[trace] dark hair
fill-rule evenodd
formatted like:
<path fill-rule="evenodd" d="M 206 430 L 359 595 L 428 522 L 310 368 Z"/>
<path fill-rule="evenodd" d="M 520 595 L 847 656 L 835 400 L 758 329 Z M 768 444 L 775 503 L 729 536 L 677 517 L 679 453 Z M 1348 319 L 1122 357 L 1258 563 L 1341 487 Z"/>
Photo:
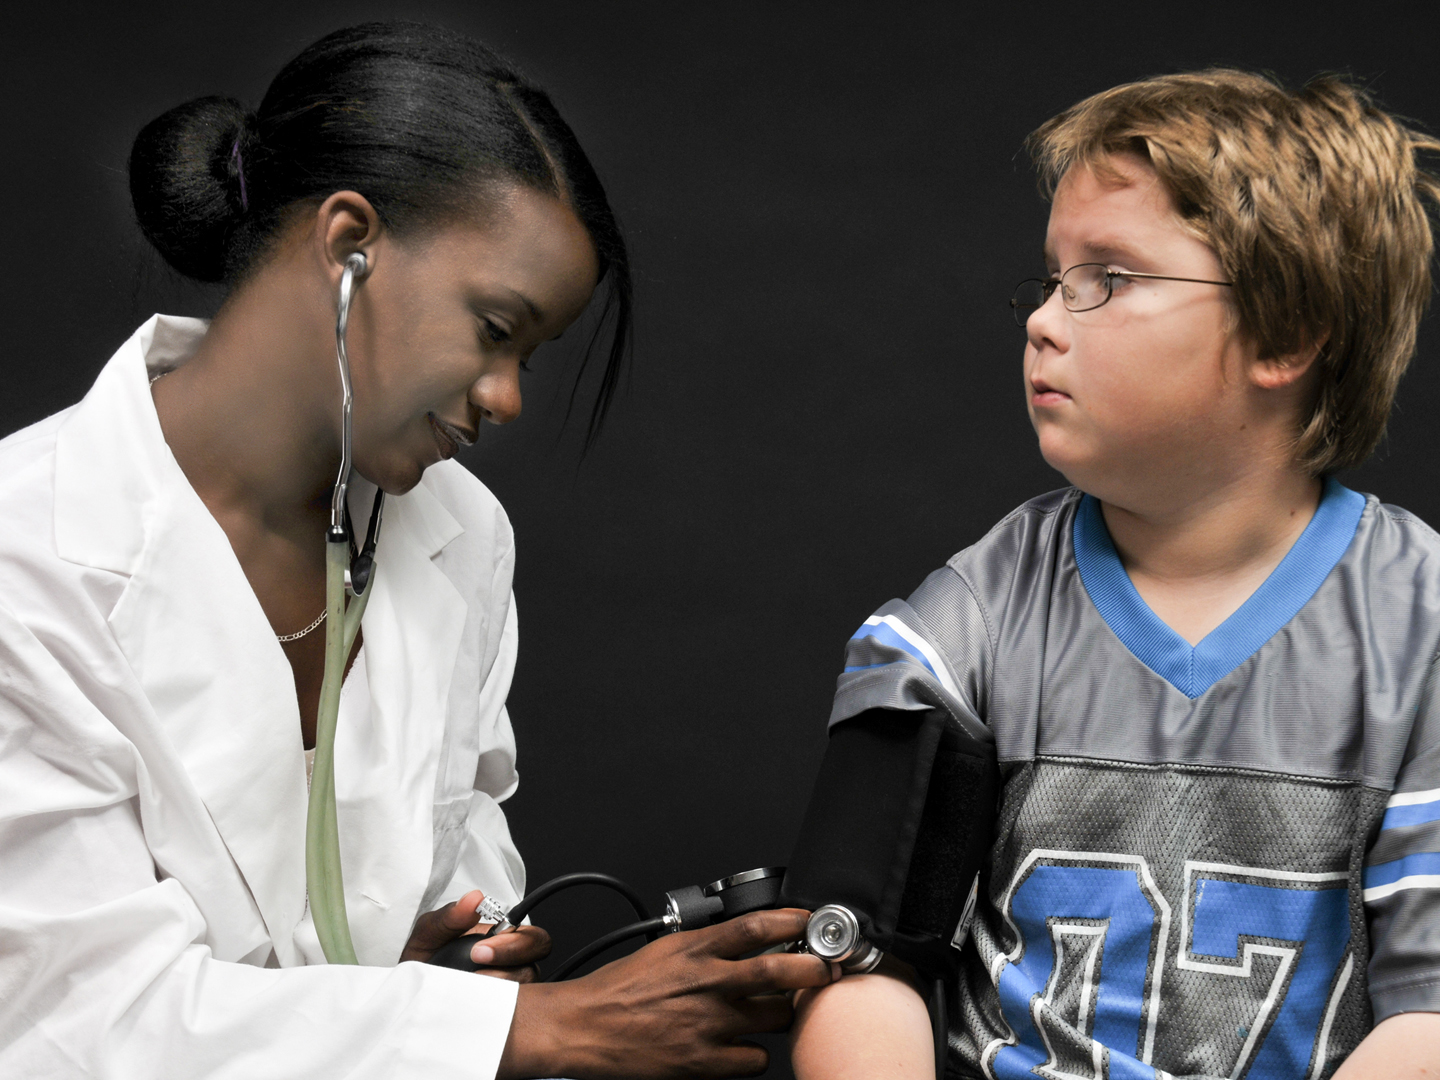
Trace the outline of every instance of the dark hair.
<path fill-rule="evenodd" d="M 278 73 L 254 114 L 230 97 L 203 97 L 176 107 L 144 126 L 133 145 L 128 166 L 132 201 L 141 231 L 176 271 L 202 281 L 235 285 L 263 260 L 293 206 L 348 189 L 365 195 L 387 227 L 400 231 L 434 225 L 467 210 L 496 182 L 517 182 L 566 201 L 590 233 L 609 292 L 585 358 L 587 362 L 606 322 L 614 315 L 613 335 L 586 437 L 587 448 L 597 435 L 616 391 L 632 333 L 631 280 L 625 243 L 600 181 L 574 134 L 544 92 L 524 80 L 509 64 L 475 40 L 437 27 L 407 22 L 372 22 L 336 31 L 306 48 Z"/>

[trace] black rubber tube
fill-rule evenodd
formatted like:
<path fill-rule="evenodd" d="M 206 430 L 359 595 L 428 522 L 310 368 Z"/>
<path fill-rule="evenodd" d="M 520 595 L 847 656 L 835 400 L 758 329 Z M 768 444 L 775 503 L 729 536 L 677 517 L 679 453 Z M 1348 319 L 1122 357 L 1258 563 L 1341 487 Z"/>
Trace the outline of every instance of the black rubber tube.
<path fill-rule="evenodd" d="M 945 982 L 942 978 L 934 980 L 930 1003 L 930 1011 L 934 1038 L 935 1070 L 936 1080 L 944 1080 L 948 1056 L 948 1012 L 946 999 Z"/>
<path fill-rule="evenodd" d="M 518 926 L 539 903 L 562 890 L 581 885 L 594 885 L 609 888 L 627 898 L 639 920 L 651 920 L 650 912 L 637 892 L 623 881 L 610 875 L 596 872 L 577 872 L 560 876 L 550 880 L 530 892 L 509 911 L 509 921 Z M 482 937 L 487 937 L 494 933 L 493 929 Z"/>
<path fill-rule="evenodd" d="M 653 939 L 653 935 L 664 929 L 664 920 L 660 918 L 652 918 L 623 927 L 594 941 L 570 957 L 553 973 L 542 980 L 546 982 L 561 981 L 587 962 L 615 945 L 632 938 L 644 935 Z"/>

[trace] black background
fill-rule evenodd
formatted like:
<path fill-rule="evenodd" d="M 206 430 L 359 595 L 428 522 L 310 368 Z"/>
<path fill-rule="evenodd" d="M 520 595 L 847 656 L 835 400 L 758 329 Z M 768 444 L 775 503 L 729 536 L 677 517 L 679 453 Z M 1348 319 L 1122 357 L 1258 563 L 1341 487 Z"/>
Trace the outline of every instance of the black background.
<path fill-rule="evenodd" d="M 594 867 L 621 875 L 658 902 L 663 890 L 786 859 L 824 742 L 825 719 L 845 639 L 879 603 L 902 595 L 1021 500 L 1064 483 L 1039 457 L 1024 413 L 1019 363 L 1023 341 L 1005 306 L 1015 281 L 1036 272 L 1046 216 L 1021 144 L 1028 131 L 1076 99 L 1126 80 L 1220 62 L 1267 70 L 1295 83 L 1322 71 L 1350 71 L 1397 113 L 1440 127 L 1433 5 L 1365 5 L 1332 14 L 1315 5 L 835 3 L 287 3 L 55 6 L 0 31 L 0 276 L 4 338 L 0 432 L 12 431 L 78 399 L 112 351 L 153 311 L 208 315 L 219 295 L 176 279 L 144 245 L 131 221 L 123 167 L 135 131 L 166 108 L 199 94 L 226 93 L 257 104 L 271 74 L 324 31 L 372 17 L 419 17 L 470 32 L 508 55 L 549 90 L 589 151 L 627 228 L 638 273 L 639 335 L 634 371 L 604 439 L 581 465 L 577 425 L 561 427 L 575 356 L 539 353 L 520 423 L 488 432 L 464 460 L 501 498 L 516 525 L 522 650 L 510 706 L 521 754 L 522 787 L 506 808 L 533 884 L 566 870 Z M 1428 323 L 1382 453 L 1344 481 L 1440 521 L 1437 340 Z M 624 908 L 604 896 L 555 900 L 540 913 L 563 955 L 616 923 Z"/>

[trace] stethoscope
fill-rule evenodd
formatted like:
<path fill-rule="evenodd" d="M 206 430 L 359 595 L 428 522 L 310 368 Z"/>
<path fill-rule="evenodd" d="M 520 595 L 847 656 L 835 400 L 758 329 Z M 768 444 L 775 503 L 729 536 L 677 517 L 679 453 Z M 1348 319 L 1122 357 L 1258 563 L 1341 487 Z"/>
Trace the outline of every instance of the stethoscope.
<path fill-rule="evenodd" d="M 326 536 L 326 615 L 324 668 L 317 718 L 314 764 L 311 778 L 306 831 L 306 869 L 308 900 L 317 936 L 328 963 L 357 964 L 346 912 L 339 848 L 334 781 L 334 743 L 344 671 L 371 594 L 375 567 L 375 549 L 383 515 L 384 491 L 377 490 L 363 547 L 356 552 L 347 503 L 347 492 L 353 460 L 352 412 L 353 397 L 346 341 L 349 313 L 355 282 L 367 272 L 367 256 L 357 251 L 346 258 L 340 284 L 336 325 L 337 357 L 342 389 L 342 456 L 332 496 L 330 521 Z"/>

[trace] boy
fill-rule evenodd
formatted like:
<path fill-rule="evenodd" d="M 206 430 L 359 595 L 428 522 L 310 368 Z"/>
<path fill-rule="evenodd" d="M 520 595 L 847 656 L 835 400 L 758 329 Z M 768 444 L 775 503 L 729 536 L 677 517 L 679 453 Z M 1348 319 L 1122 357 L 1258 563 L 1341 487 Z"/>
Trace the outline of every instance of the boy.
<path fill-rule="evenodd" d="M 1347 83 L 1323 78 L 1296 94 L 1241 71 L 1214 70 L 1125 85 L 1084 101 L 1046 124 L 1030 140 L 1052 206 L 1045 248 L 1048 279 L 1022 284 L 1013 303 L 1027 336 L 1023 378 L 1043 457 L 1075 486 L 1028 502 L 882 614 L 894 634 L 864 625 L 850 643 L 832 720 L 878 708 L 943 708 L 980 719 L 995 732 L 1004 779 L 995 843 L 950 1003 L 948 1075 L 998 1077 L 1404 1077 L 1440 1072 L 1440 537 L 1409 514 L 1342 488 L 1329 475 L 1364 460 L 1379 439 L 1430 291 L 1431 228 L 1421 198 L 1437 199 L 1440 181 L 1415 167 L 1416 152 L 1440 145 L 1400 126 Z M 924 1004 L 898 968 L 808 992 L 797 1018 L 793 1061 L 801 1080 L 931 1076 L 933 1056 Z"/>

